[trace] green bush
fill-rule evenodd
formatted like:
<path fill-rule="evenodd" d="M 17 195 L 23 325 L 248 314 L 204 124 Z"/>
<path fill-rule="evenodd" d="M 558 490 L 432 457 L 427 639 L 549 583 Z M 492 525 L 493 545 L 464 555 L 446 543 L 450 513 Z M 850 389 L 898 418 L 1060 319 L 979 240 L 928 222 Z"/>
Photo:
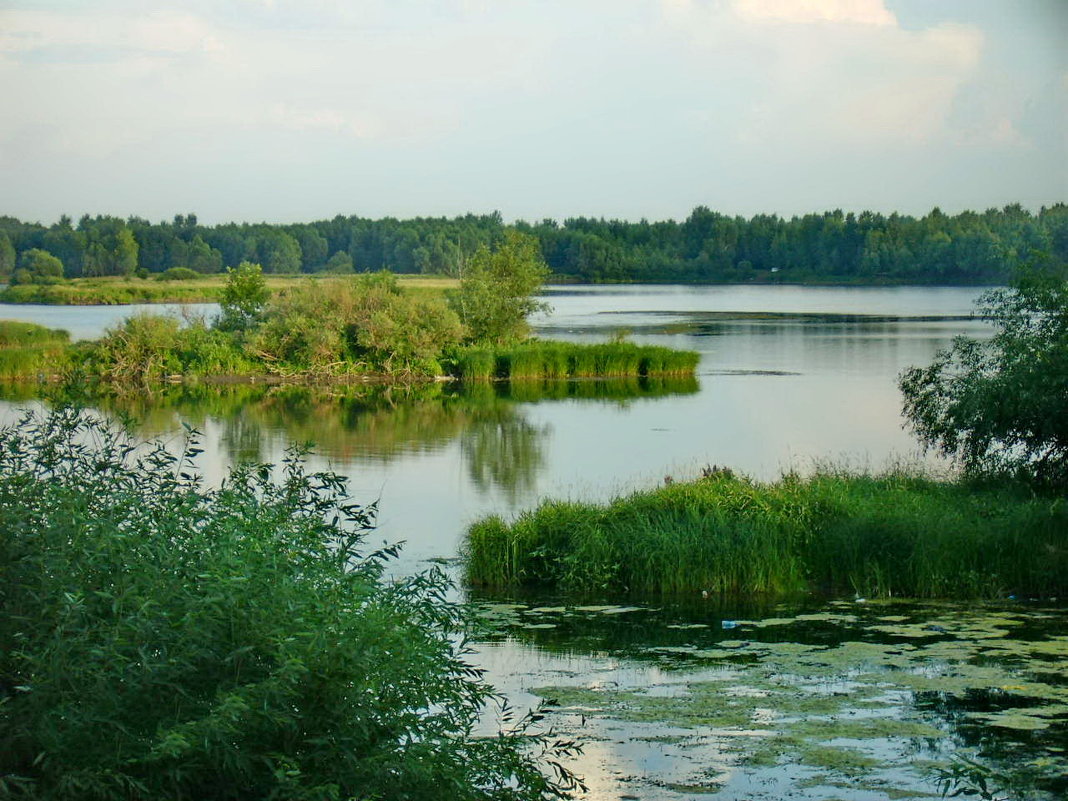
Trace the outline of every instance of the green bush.
<path fill-rule="evenodd" d="M 143 448 L 89 415 L 64 410 L 48 418 L 30 417 L 0 432 L 0 694 L 0 796 L 52 801 L 189 799 L 339 801 L 343 799 L 537 799 L 563 797 L 569 774 L 546 778 L 538 765 L 572 748 L 520 729 L 495 736 L 475 737 L 480 711 L 494 696 L 479 672 L 464 660 L 460 610 L 444 600 L 449 586 L 440 571 L 384 582 L 383 569 L 395 549 L 370 552 L 364 541 L 374 511 L 351 504 L 337 475 L 305 473 L 299 454 L 289 454 L 277 482 L 268 465 L 235 469 L 217 490 L 205 488 L 190 462 L 195 446 L 175 457 L 160 445 Z"/>
<path fill-rule="evenodd" d="M 333 372 L 358 372 L 379 371 L 392 374 L 437 375 L 442 369 L 438 361 L 442 353 L 459 342 L 461 335 L 459 319 L 440 299 L 421 297 L 401 290 L 394 276 L 388 273 L 377 273 L 346 280 L 314 281 L 280 294 L 264 310 L 262 323 L 250 337 L 249 348 L 260 357 L 279 368 Z"/>
<path fill-rule="evenodd" d="M 82 364 L 89 374 L 120 382 L 147 382 L 173 375 L 229 375 L 254 374 L 264 370 L 244 352 L 230 333 L 208 328 L 203 320 L 195 319 L 184 322 L 174 317 L 142 313 L 131 317 L 107 331 L 104 337 L 87 346 Z"/>
<path fill-rule="evenodd" d="M 171 267 L 158 275 L 156 279 L 161 281 L 178 280 L 190 280 L 202 277 L 200 273 L 191 269 L 184 267 Z"/>

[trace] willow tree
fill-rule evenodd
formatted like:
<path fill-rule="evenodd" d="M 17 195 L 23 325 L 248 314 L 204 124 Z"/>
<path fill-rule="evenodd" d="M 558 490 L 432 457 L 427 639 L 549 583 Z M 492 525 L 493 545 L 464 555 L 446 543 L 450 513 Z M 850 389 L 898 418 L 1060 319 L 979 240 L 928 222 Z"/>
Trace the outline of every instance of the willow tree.
<path fill-rule="evenodd" d="M 536 238 L 516 231 L 507 231 L 502 242 L 492 249 L 482 245 L 462 268 L 459 289 L 450 296 L 450 302 L 468 331 L 470 341 L 502 343 L 526 338 L 530 330 L 528 319 L 531 314 L 549 309 L 537 296 L 549 274 Z"/>

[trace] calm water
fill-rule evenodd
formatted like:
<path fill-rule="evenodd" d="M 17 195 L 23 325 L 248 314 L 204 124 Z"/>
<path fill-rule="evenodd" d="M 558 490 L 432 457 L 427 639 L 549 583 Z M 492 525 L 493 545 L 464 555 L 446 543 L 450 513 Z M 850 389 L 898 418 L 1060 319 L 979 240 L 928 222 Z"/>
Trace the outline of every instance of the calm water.
<path fill-rule="evenodd" d="M 682 384 L 633 396 L 529 402 L 514 399 L 532 391 L 472 398 L 453 392 L 416 391 L 414 399 L 399 391 L 364 395 L 238 388 L 219 393 L 169 391 L 155 400 L 138 397 L 110 401 L 109 408 L 133 411 L 145 421 L 145 434 L 175 433 L 186 420 L 204 432 L 206 451 L 202 470 L 216 481 L 236 459 L 275 461 L 292 442 L 314 441 L 316 467 L 328 467 L 350 477 L 356 498 L 380 501 L 380 534 L 390 540 L 406 540 L 405 565 L 455 555 L 465 524 L 490 512 L 509 514 L 546 496 L 607 497 L 622 491 L 653 485 L 668 475 L 685 479 L 709 464 L 723 465 L 768 480 L 789 469 L 808 470 L 821 461 L 880 467 L 891 459 L 918 459 L 915 441 L 901 426 L 896 376 L 909 365 L 926 363 L 958 333 L 983 335 L 983 323 L 958 318 L 970 315 L 977 289 L 630 286 L 553 289 L 547 294 L 554 311 L 537 321 L 539 334 L 590 342 L 627 330 L 633 340 L 701 351 L 697 385 Z M 70 330 L 75 338 L 93 337 L 141 307 L 3 306 L 0 318 L 27 319 Z M 212 314 L 214 305 L 189 307 L 196 313 Z M 598 394 L 579 386 L 572 394 Z"/>
<path fill-rule="evenodd" d="M 346 474 L 358 500 L 380 502 L 379 538 L 408 543 L 395 569 L 405 573 L 456 556 L 466 524 L 488 513 L 513 514 L 547 496 L 597 498 L 696 474 L 702 466 L 718 463 L 763 479 L 829 462 L 878 467 L 893 460 L 921 458 L 901 419 L 896 376 L 909 365 L 925 364 L 956 335 L 986 336 L 985 324 L 969 318 L 978 289 L 631 286 L 554 289 L 547 294 L 554 311 L 535 322 L 541 335 L 594 342 L 625 330 L 635 341 L 699 350 L 697 381 L 461 388 L 437 385 L 412 389 L 171 388 L 157 395 L 114 397 L 99 403 L 104 412 L 134 412 L 145 434 L 179 441 L 182 421 L 203 431 L 202 471 L 215 482 L 238 460 L 275 461 L 293 443 L 316 442 L 312 465 Z M 937 767 L 955 753 L 970 754 L 1001 770 L 1023 758 L 1064 766 L 1068 625 L 1062 607 L 1050 602 L 984 608 L 857 605 L 850 599 L 780 607 L 723 609 L 699 602 L 663 606 L 634 599 L 478 597 L 486 627 L 478 657 L 493 681 L 520 704 L 554 698 L 553 723 L 589 744 L 577 767 L 590 781 L 592 799 L 694 799 L 720 787 L 722 797 L 886 799 L 898 791 L 934 792 Z M 0 315 L 69 329 L 76 338 L 94 337 L 131 308 L 1 307 Z M 7 419 L 36 398 L 25 388 L 8 391 L 2 410 Z M 832 736 L 802 722 L 858 720 Z M 1047 718 L 1025 712 L 1059 705 Z M 748 699 L 725 707 L 723 698 Z M 724 630 L 723 620 L 743 622 Z"/>

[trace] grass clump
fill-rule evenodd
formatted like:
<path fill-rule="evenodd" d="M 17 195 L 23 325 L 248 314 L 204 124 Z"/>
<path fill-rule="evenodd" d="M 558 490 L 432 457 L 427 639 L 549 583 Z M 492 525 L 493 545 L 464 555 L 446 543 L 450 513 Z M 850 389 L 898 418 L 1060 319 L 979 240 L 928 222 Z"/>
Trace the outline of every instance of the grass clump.
<path fill-rule="evenodd" d="M 67 344 L 69 340 L 69 333 L 63 330 L 47 328 L 36 324 L 18 321 L 0 320 L 0 379 L 14 379 L 57 374 L 65 369 L 67 361 Z"/>
<path fill-rule="evenodd" d="M 289 454 L 276 481 L 268 464 L 235 469 L 218 489 L 206 489 L 192 467 L 193 446 L 177 457 L 160 445 L 144 448 L 88 415 L 63 410 L 50 417 L 28 417 L 0 433 L 0 700 L 0 796 L 40 799 L 330 799 L 369 798 L 542 799 L 561 796 L 573 783 L 564 768 L 551 780 L 541 771 L 539 754 L 560 757 L 572 747 L 518 730 L 480 738 L 473 734 L 482 706 L 494 697 L 479 671 L 464 662 L 460 609 L 444 600 L 449 586 L 440 571 L 383 582 L 383 570 L 395 549 L 368 552 L 364 542 L 374 511 L 351 503 L 338 475 L 305 473 L 299 453 Z"/>
<path fill-rule="evenodd" d="M 553 584 L 569 590 L 607 589 L 665 593 L 702 591 L 719 594 L 785 594 L 804 591 L 855 592 L 866 596 L 995 597 L 1011 593 L 1052 595 L 1068 591 L 1068 511 L 1062 499 L 1035 497 L 1021 487 L 978 487 L 964 483 L 940 482 L 905 472 L 878 476 L 823 473 L 804 480 L 792 475 L 767 485 L 717 470 L 701 480 L 635 493 L 605 505 L 549 501 L 509 523 L 495 516 L 477 523 L 469 529 L 466 550 L 467 577 L 473 583 L 495 585 Z"/>
<path fill-rule="evenodd" d="M 516 381 L 545 379 L 693 376 L 699 357 L 696 352 L 622 342 L 587 344 L 542 340 L 529 340 L 509 345 L 474 345 L 453 349 L 447 361 L 450 374 L 462 380 L 506 379 Z"/>

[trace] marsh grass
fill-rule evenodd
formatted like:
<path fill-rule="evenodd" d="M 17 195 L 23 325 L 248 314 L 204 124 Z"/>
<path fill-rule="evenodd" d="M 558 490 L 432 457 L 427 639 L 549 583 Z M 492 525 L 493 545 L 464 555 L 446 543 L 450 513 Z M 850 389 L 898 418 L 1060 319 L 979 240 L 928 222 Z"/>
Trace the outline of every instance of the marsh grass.
<path fill-rule="evenodd" d="M 449 374 L 464 381 L 477 380 L 506 379 L 516 381 L 540 379 L 692 376 L 700 356 L 695 352 L 623 342 L 587 344 L 542 340 L 533 340 L 515 344 L 495 347 L 480 345 L 457 348 L 447 357 Z"/>
<path fill-rule="evenodd" d="M 782 595 L 804 591 L 851 592 L 873 597 L 994 597 L 1012 594 L 1054 595 L 1068 591 L 1068 509 L 1062 499 L 1035 497 L 1020 487 L 986 487 L 938 481 L 904 471 L 879 476 L 823 473 L 804 479 L 791 475 L 767 485 L 719 471 L 692 483 L 677 483 L 623 497 L 604 505 L 549 500 L 509 523 L 494 516 L 469 528 L 465 557 L 469 582 L 494 586 L 555 585 L 568 590 L 604 589 L 659 593 L 759 594 Z"/>
<path fill-rule="evenodd" d="M 69 341 L 68 331 L 47 328 L 36 324 L 18 321 L 0 320 L 0 379 L 18 379 L 56 374 L 66 368 L 66 346 Z"/>

